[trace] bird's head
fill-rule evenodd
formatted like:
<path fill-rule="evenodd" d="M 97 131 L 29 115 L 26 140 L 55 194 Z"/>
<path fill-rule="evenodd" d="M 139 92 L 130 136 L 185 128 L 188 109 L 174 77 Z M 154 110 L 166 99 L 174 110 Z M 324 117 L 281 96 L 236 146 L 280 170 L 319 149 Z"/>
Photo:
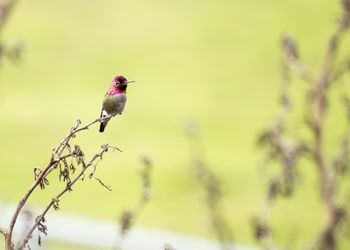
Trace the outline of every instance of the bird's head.
<path fill-rule="evenodd" d="M 130 83 L 135 81 L 128 81 L 124 76 L 118 75 L 116 76 L 115 76 L 112 82 L 114 86 L 120 89 L 126 89 L 126 88 L 129 82 Z"/>

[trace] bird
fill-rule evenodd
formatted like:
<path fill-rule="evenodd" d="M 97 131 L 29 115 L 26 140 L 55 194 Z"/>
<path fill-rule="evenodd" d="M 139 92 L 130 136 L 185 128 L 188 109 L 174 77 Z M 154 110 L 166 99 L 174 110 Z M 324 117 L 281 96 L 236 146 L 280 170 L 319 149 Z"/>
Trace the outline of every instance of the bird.
<path fill-rule="evenodd" d="M 126 92 L 128 84 L 135 81 L 128 81 L 124 76 L 120 75 L 116 75 L 113 79 L 109 88 L 105 95 L 103 100 L 101 113 L 100 118 L 107 118 L 100 121 L 100 125 L 99 132 L 103 133 L 111 117 L 119 114 L 120 115 L 122 114 L 127 100 Z"/>

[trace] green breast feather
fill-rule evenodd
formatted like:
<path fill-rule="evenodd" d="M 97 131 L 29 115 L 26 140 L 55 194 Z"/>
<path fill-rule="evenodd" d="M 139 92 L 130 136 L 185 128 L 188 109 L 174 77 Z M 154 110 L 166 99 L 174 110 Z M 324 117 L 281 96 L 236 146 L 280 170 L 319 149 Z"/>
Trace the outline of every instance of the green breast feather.
<path fill-rule="evenodd" d="M 103 103 L 103 108 L 107 113 L 111 115 L 120 114 L 122 113 L 125 105 L 126 99 L 126 95 L 122 94 L 118 94 L 120 95 L 109 96 L 107 95 L 104 100 Z"/>

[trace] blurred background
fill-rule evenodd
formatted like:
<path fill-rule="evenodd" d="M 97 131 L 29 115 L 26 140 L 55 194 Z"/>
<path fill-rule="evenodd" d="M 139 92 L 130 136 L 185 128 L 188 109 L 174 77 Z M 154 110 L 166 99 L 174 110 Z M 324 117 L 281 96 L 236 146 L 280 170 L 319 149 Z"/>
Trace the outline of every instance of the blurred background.
<path fill-rule="evenodd" d="M 334 29 L 340 7 L 338 1 L 271 0 L 267 1 L 249 0 L 196 0 L 186 1 L 152 0 L 106 1 L 31 0 L 19 2 L 3 30 L 1 39 L 8 43 L 23 42 L 24 48 L 21 60 L 16 64 L 3 60 L 0 66 L 0 201 L 9 204 L 17 203 L 33 181 L 33 168 L 37 166 L 43 168 L 49 160 L 51 150 L 62 138 L 79 117 L 84 123 L 99 117 L 103 97 L 115 73 L 137 81 L 128 87 L 128 101 L 123 115 L 112 120 L 104 133 L 98 133 L 97 125 L 76 139 L 88 154 L 94 154 L 104 142 L 119 147 L 124 152 L 107 154 L 97 169 L 97 176 L 113 188 L 111 193 L 92 179 L 78 183 L 74 191 L 62 198 L 60 212 L 115 222 L 123 209 L 137 205 L 141 186 L 139 182 L 140 157 L 145 155 L 152 159 L 154 167 L 152 175 L 152 198 L 138 218 L 137 225 L 183 233 L 211 239 L 216 238 L 209 225 L 208 212 L 189 167 L 191 160 L 191 149 L 183 129 L 189 120 L 198 124 L 207 166 L 216 174 L 222 183 L 224 212 L 233 232 L 235 242 L 251 245 L 257 244 L 252 233 L 251 218 L 262 210 L 264 202 L 265 188 L 264 179 L 259 169 L 261 153 L 256 146 L 256 138 L 260 130 L 270 124 L 278 111 L 280 44 L 281 35 L 290 31 L 298 41 L 303 59 L 314 69 L 318 69 L 328 37 Z M 276 240 L 282 244 L 292 240 L 298 244 L 306 244 L 315 234 L 324 219 L 314 171 L 305 164 L 306 172 L 292 201 L 279 200 L 274 207 L 273 226 L 276 230 Z M 50 186 L 43 191 L 38 190 L 30 199 L 30 205 L 43 208 L 63 184 L 52 177 Z M 342 120 L 340 115 L 335 115 L 329 145 L 330 153 L 337 140 L 336 127 Z M 303 85 L 297 80 L 294 95 L 297 100 L 304 100 Z M 61 243 L 53 243 L 49 249 L 69 249 Z M 81 249 L 77 245 L 71 249 Z"/>

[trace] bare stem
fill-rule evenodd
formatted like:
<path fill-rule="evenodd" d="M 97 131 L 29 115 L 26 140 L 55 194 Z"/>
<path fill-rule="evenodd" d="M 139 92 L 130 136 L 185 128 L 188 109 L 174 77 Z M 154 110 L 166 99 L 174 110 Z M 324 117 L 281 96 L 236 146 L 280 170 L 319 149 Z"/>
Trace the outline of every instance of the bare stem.
<path fill-rule="evenodd" d="M 71 138 L 73 137 L 78 133 L 84 130 L 86 130 L 91 126 L 96 123 L 99 122 L 106 120 L 112 117 L 111 115 L 101 118 L 98 118 L 83 126 L 79 128 L 79 127 L 81 123 L 79 119 L 78 118 L 77 123 L 70 131 L 62 140 L 59 145 L 55 148 L 52 157 L 54 157 L 56 156 L 58 152 L 62 153 Z"/>
<path fill-rule="evenodd" d="M 12 233 L 17 220 L 19 214 L 21 210 L 25 204 L 29 197 L 40 182 L 46 173 L 52 165 L 56 163 L 51 161 L 49 164 L 36 180 L 34 182 L 25 194 L 17 206 L 15 211 L 11 219 L 6 239 L 6 249 L 10 250 L 11 248 L 12 250 Z"/>
<path fill-rule="evenodd" d="M 79 128 L 80 124 L 80 120 L 78 120 L 76 126 L 73 127 L 67 135 L 66 135 L 55 149 L 48 164 L 45 168 L 36 179 L 24 195 L 18 204 L 12 217 L 10 223 L 7 233 L 6 238 L 6 249 L 12 249 L 12 236 L 13 230 L 17 220 L 19 214 L 25 204 L 32 193 L 47 175 L 55 168 L 56 168 L 58 163 L 62 160 L 72 155 L 69 154 L 62 157 L 60 156 L 68 145 L 69 140 L 81 131 L 88 129 L 91 126 L 96 123 L 104 120 L 110 118 L 110 116 L 102 118 L 98 118 L 83 126 Z"/>
<path fill-rule="evenodd" d="M 84 174 L 87 169 L 94 164 L 95 160 L 102 158 L 103 154 L 108 151 L 109 147 L 108 145 L 103 145 L 102 148 L 101 152 L 94 155 L 92 159 L 86 164 L 83 160 L 83 167 L 78 175 L 74 178 L 70 184 L 67 184 L 65 188 L 54 198 L 52 200 L 47 206 L 41 214 L 37 217 L 35 222 L 33 226 L 30 229 L 21 243 L 18 248 L 23 249 L 27 243 L 29 239 L 30 239 L 33 232 L 38 226 L 49 210 L 54 204 L 57 201 L 68 191 L 72 189 L 71 188 Z"/>

